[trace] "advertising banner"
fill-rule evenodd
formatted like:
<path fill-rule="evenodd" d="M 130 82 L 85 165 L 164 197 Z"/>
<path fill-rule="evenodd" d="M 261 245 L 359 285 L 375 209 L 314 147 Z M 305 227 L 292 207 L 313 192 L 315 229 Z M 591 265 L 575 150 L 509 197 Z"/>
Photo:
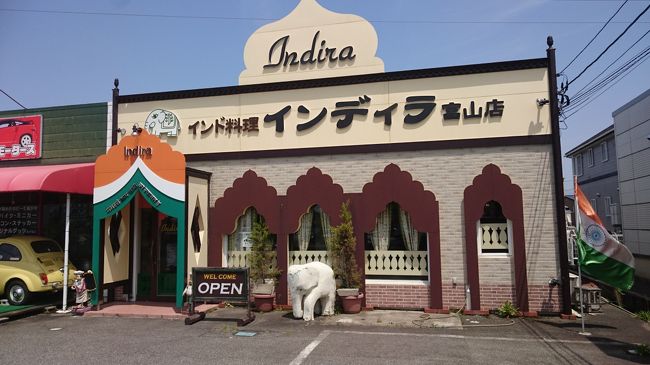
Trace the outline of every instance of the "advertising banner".
<path fill-rule="evenodd" d="M 25 116 L 6 118 L 0 118 L 0 161 L 10 160 L 36 159 L 41 158 L 42 150 L 42 115 L 36 115 L 32 116 Z"/>

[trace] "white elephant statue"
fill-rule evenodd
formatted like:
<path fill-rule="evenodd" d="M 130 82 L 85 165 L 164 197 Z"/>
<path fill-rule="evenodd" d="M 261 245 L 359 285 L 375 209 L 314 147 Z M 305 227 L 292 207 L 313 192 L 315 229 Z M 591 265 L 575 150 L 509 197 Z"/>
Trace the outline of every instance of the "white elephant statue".
<path fill-rule="evenodd" d="M 296 319 L 301 317 L 306 321 L 310 321 L 314 319 L 314 308 L 318 300 L 320 300 L 322 311 L 322 315 L 333 315 L 335 302 L 336 286 L 333 269 L 327 265 L 320 262 L 312 262 L 302 265 L 293 265 L 288 268 L 288 284 L 292 299 L 293 315 Z"/>
<path fill-rule="evenodd" d="M 144 124 L 144 129 L 151 134 L 159 136 L 163 133 L 170 137 L 176 137 L 180 128 L 180 123 L 177 117 L 171 112 L 161 109 L 156 109 L 149 114 Z"/>

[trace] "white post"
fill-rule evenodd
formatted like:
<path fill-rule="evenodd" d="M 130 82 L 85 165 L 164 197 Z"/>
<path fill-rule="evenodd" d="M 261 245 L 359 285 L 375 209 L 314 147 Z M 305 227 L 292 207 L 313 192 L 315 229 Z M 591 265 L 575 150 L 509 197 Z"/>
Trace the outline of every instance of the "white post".
<path fill-rule="evenodd" d="M 62 312 L 67 312 L 67 305 L 68 283 L 69 273 L 68 269 L 69 263 L 69 248 L 70 214 L 70 192 L 66 196 L 66 205 L 65 228 L 64 258 L 63 275 L 63 295 Z"/>
<path fill-rule="evenodd" d="M 578 258 L 577 262 L 578 270 L 578 278 L 579 292 L 580 302 L 579 300 L 581 319 L 581 332 L 578 334 L 585 335 L 590 335 L 592 334 L 585 331 L 585 325 L 583 300 L 582 281 L 580 259 L 580 249 L 578 246 Z M 580 218 L 580 214 L 577 191 L 578 189 L 577 178 L 578 177 L 574 176 L 574 204 L 575 204 L 574 208 L 576 219 L 576 241 L 578 241 L 580 236 L 580 229 L 581 225 Z M 576 246 L 580 245 L 580 242 L 576 242 Z"/>

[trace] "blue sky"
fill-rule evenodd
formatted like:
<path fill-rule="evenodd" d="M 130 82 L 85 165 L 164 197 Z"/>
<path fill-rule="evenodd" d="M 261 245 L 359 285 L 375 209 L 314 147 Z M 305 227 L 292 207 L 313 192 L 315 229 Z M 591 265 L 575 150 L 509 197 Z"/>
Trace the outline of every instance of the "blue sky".
<path fill-rule="evenodd" d="M 28 108 L 110 101 L 113 78 L 120 78 L 120 94 L 128 94 L 237 85 L 239 73 L 243 70 L 243 48 L 248 37 L 259 27 L 288 14 L 299 0 L 178 1 L 128 0 L 89 1 L 69 0 L 50 1 L 20 0 L 3 0 L 0 5 L 0 87 Z M 319 0 L 320 4 L 333 11 L 360 15 L 373 24 L 379 36 L 378 56 L 384 60 L 386 72 L 522 59 L 546 57 L 546 35 L 554 36 L 559 72 L 582 49 L 623 2 L 606 0 L 497 0 L 493 1 L 367 0 Z M 612 112 L 650 87 L 650 62 L 645 62 L 566 121 L 566 129 L 562 131 L 562 149 L 564 153 L 612 123 Z M 650 2 L 634 0 L 628 2 L 594 42 L 565 72 L 571 80 L 608 45 Z M 650 28 L 650 10 L 590 69 L 569 87 L 570 96 L 597 76 Z M 627 53 L 611 70 L 650 44 L 649 34 Z M 564 170 L 566 193 L 572 193 L 570 161 L 565 158 Z M 14 110 L 20 107 L 0 93 L 0 110 Z"/>

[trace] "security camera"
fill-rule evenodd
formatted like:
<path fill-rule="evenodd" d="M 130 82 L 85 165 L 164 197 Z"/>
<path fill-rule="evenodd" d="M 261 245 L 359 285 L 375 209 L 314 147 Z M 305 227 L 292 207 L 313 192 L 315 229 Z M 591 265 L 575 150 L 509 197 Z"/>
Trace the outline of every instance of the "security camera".
<path fill-rule="evenodd" d="M 536 98 L 537 105 L 540 107 L 544 105 L 549 103 L 549 100 L 545 98 L 538 98 L 537 100 Z"/>
<path fill-rule="evenodd" d="M 549 287 L 555 287 L 559 285 L 560 285 L 560 283 L 559 279 L 555 278 L 551 278 L 548 283 Z"/>

